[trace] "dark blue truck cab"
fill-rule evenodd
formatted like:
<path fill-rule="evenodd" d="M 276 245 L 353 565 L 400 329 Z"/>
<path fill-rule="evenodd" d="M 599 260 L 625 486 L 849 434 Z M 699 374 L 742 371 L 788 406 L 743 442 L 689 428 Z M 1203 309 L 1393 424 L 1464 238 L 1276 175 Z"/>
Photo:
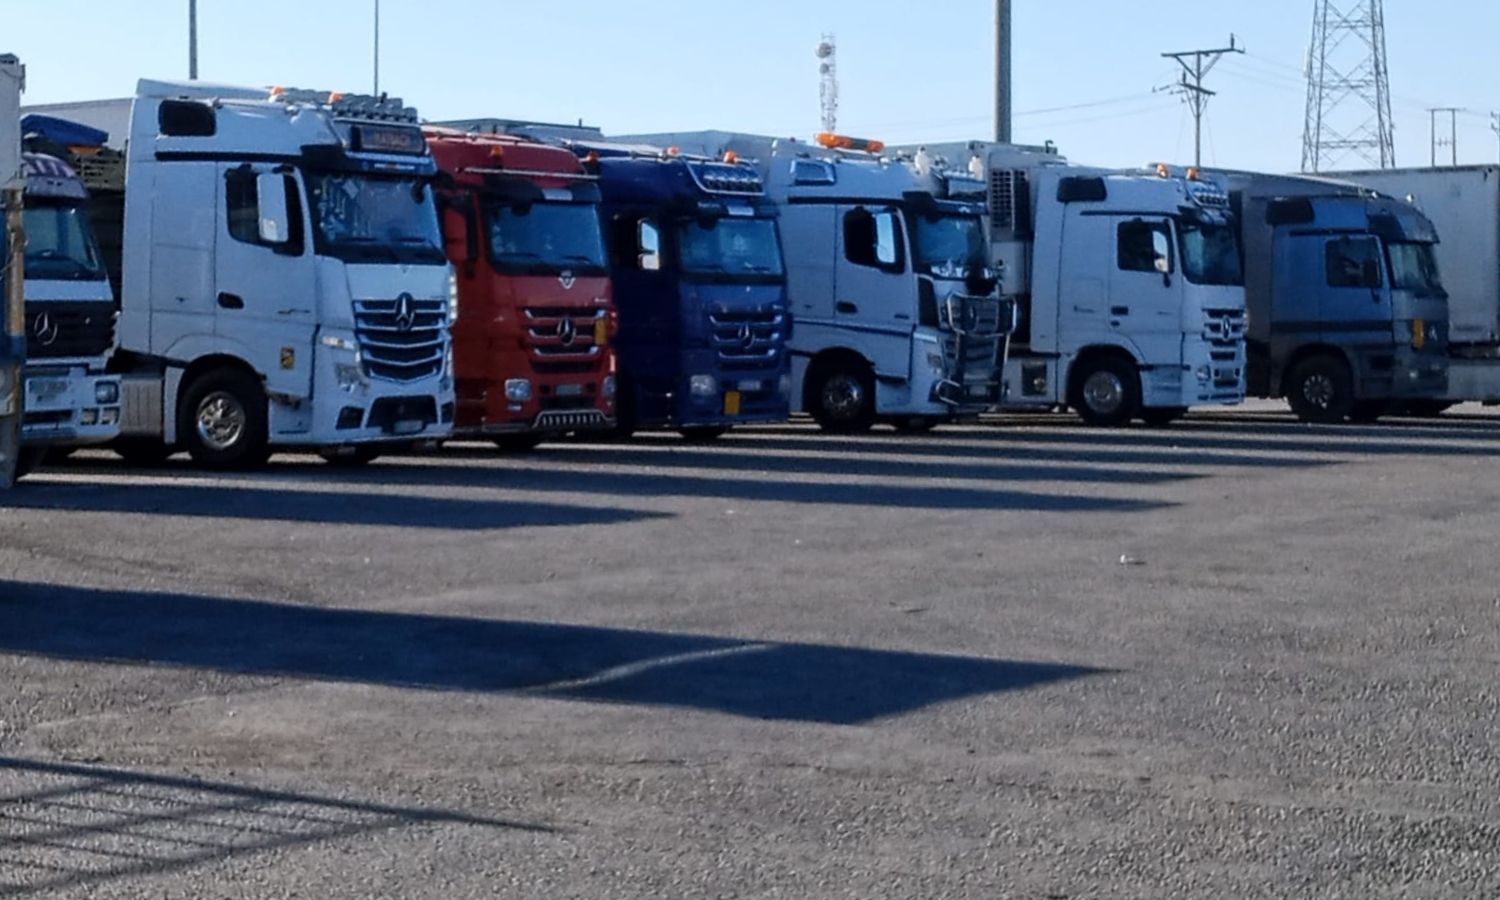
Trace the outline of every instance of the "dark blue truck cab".
<path fill-rule="evenodd" d="M 751 166 L 637 148 L 574 145 L 589 171 L 598 176 L 619 328 L 615 346 L 619 366 L 617 415 L 622 432 L 655 427 L 675 428 L 690 439 L 713 439 L 736 425 L 785 421 L 789 414 L 790 374 L 786 342 L 791 326 L 775 205 L 766 196 L 760 177 Z"/>
<path fill-rule="evenodd" d="M 1446 298 L 1433 251 L 1438 238 L 1434 225 L 1413 205 L 1354 187 L 1320 179 L 1274 176 L 1238 176 L 1233 199 L 1243 229 L 1248 312 L 1247 345 L 1247 394 L 1262 397 L 1284 397 L 1301 420 L 1315 422 L 1372 421 L 1384 414 L 1438 402 L 1447 394 L 1448 315 Z"/>

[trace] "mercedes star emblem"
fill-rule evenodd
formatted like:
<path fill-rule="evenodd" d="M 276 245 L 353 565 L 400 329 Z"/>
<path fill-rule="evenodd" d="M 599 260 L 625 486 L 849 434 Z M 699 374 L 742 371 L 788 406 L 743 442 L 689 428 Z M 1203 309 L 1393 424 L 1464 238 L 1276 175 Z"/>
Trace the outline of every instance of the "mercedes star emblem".
<path fill-rule="evenodd" d="M 561 285 L 564 290 L 571 290 L 576 282 L 575 274 L 569 270 L 563 270 L 558 277 Z"/>
<path fill-rule="evenodd" d="M 403 333 L 410 332 L 416 324 L 416 313 L 413 307 L 414 298 L 408 293 L 403 293 L 396 299 L 395 322 L 397 330 Z"/>
<path fill-rule="evenodd" d="M 561 343 L 564 347 L 568 347 L 572 345 L 576 338 L 576 328 L 575 324 L 571 318 L 562 318 L 558 326 L 558 336 Z"/>
<path fill-rule="evenodd" d="M 53 320 L 49 313 L 43 312 L 36 316 L 33 322 L 33 337 L 39 345 L 50 346 L 58 339 L 60 331 L 58 324 Z"/>

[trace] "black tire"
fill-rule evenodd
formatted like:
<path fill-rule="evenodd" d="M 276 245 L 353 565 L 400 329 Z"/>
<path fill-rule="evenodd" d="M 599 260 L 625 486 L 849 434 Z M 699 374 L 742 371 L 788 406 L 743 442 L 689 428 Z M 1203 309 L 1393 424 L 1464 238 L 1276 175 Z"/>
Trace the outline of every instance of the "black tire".
<path fill-rule="evenodd" d="M 544 436 L 539 434 L 511 434 L 498 436 L 493 439 L 494 444 L 501 450 L 508 453 L 528 453 L 534 451 L 544 441 Z"/>
<path fill-rule="evenodd" d="M 359 445 L 353 447 L 325 450 L 318 452 L 321 459 L 331 467 L 350 469 L 364 467 L 381 456 L 381 450 L 376 447 L 365 445 Z"/>
<path fill-rule="evenodd" d="M 907 417 L 890 420 L 890 423 L 898 434 L 906 436 L 919 436 L 931 433 L 939 425 L 940 420 L 932 417 Z"/>
<path fill-rule="evenodd" d="M 48 449 L 43 446 L 22 446 L 16 461 L 15 480 L 18 481 L 33 473 L 43 465 L 48 455 Z"/>
<path fill-rule="evenodd" d="M 730 429 L 724 426 L 702 426 L 698 427 L 685 427 L 678 430 L 681 435 L 688 443 L 706 444 L 715 441 L 726 434 Z"/>
<path fill-rule="evenodd" d="M 1319 424 L 1336 424 L 1345 422 L 1354 411 L 1353 377 L 1348 365 L 1342 358 L 1327 354 L 1318 354 L 1304 359 L 1295 365 L 1286 377 L 1284 392 L 1292 411 L 1304 422 Z"/>
<path fill-rule="evenodd" d="M 1102 356 L 1083 361 L 1074 368 L 1070 398 L 1070 404 L 1084 422 L 1095 427 L 1124 427 L 1141 414 L 1141 389 L 1139 375 L 1134 363 L 1120 356 Z"/>
<path fill-rule="evenodd" d="M 1439 400 L 1410 400 L 1401 405 L 1399 413 L 1406 416 L 1421 418 L 1436 418 L 1457 404 L 1451 402 Z"/>
<path fill-rule="evenodd" d="M 1141 418 L 1149 428 L 1165 428 L 1180 420 L 1188 411 L 1186 407 L 1155 407 L 1151 408 L 1144 408 L 1141 413 Z"/>
<path fill-rule="evenodd" d="M 822 363 L 809 374 L 808 411 L 825 432 L 837 434 L 853 434 L 867 432 L 876 422 L 875 397 L 875 380 L 868 366 L 862 362 L 840 360 Z"/>
<path fill-rule="evenodd" d="M 174 451 L 162 441 L 154 438 L 131 437 L 117 439 L 108 446 L 128 465 L 141 468 L 152 468 L 161 466 L 168 460 Z"/>
<path fill-rule="evenodd" d="M 268 440 L 267 399 L 259 379 L 244 370 L 226 368 L 212 370 L 199 376 L 186 388 L 178 407 L 178 436 L 183 446 L 200 466 L 219 470 L 241 470 L 257 468 L 265 464 L 270 455 Z"/>

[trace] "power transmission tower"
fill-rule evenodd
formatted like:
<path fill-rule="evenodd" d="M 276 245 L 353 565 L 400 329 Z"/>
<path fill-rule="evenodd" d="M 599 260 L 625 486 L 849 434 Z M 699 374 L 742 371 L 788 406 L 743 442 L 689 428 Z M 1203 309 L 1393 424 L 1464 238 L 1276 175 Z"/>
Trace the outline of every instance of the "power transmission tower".
<path fill-rule="evenodd" d="M 837 54 L 836 39 L 833 34 L 824 34 L 815 52 L 820 62 L 820 95 L 821 121 L 823 132 L 837 133 L 837 118 L 839 99 L 839 87 L 837 71 Z"/>
<path fill-rule="evenodd" d="M 1183 95 L 1194 117 L 1195 125 L 1195 166 L 1202 166 L 1202 121 L 1208 102 L 1217 93 L 1202 86 L 1204 79 L 1224 55 L 1232 53 L 1245 53 L 1244 49 L 1236 45 L 1236 40 L 1232 34 L 1229 47 L 1207 50 L 1196 50 L 1162 54 L 1163 58 L 1175 59 L 1183 69 L 1181 81 L 1172 89 Z"/>
<path fill-rule="evenodd" d="M 1351 156 L 1382 169 L 1396 166 L 1383 7 L 1384 0 L 1314 0 L 1313 34 L 1307 62 L 1308 88 L 1301 169 L 1312 174 L 1338 165 Z"/>

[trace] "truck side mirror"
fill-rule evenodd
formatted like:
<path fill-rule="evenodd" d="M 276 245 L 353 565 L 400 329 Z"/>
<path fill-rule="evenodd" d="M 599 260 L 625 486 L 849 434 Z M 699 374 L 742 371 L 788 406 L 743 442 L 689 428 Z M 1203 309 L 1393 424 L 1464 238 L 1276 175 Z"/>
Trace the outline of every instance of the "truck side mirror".
<path fill-rule="evenodd" d="M 638 257 L 638 266 L 643 271 L 655 272 L 661 270 L 660 235 L 658 229 L 651 220 L 642 220 L 639 224 L 637 229 Z"/>
<path fill-rule="evenodd" d="M 287 196 L 286 176 L 274 173 L 261 173 L 257 179 L 258 233 L 260 240 L 268 245 L 277 246 L 287 244 L 291 239 L 291 227 Z"/>

